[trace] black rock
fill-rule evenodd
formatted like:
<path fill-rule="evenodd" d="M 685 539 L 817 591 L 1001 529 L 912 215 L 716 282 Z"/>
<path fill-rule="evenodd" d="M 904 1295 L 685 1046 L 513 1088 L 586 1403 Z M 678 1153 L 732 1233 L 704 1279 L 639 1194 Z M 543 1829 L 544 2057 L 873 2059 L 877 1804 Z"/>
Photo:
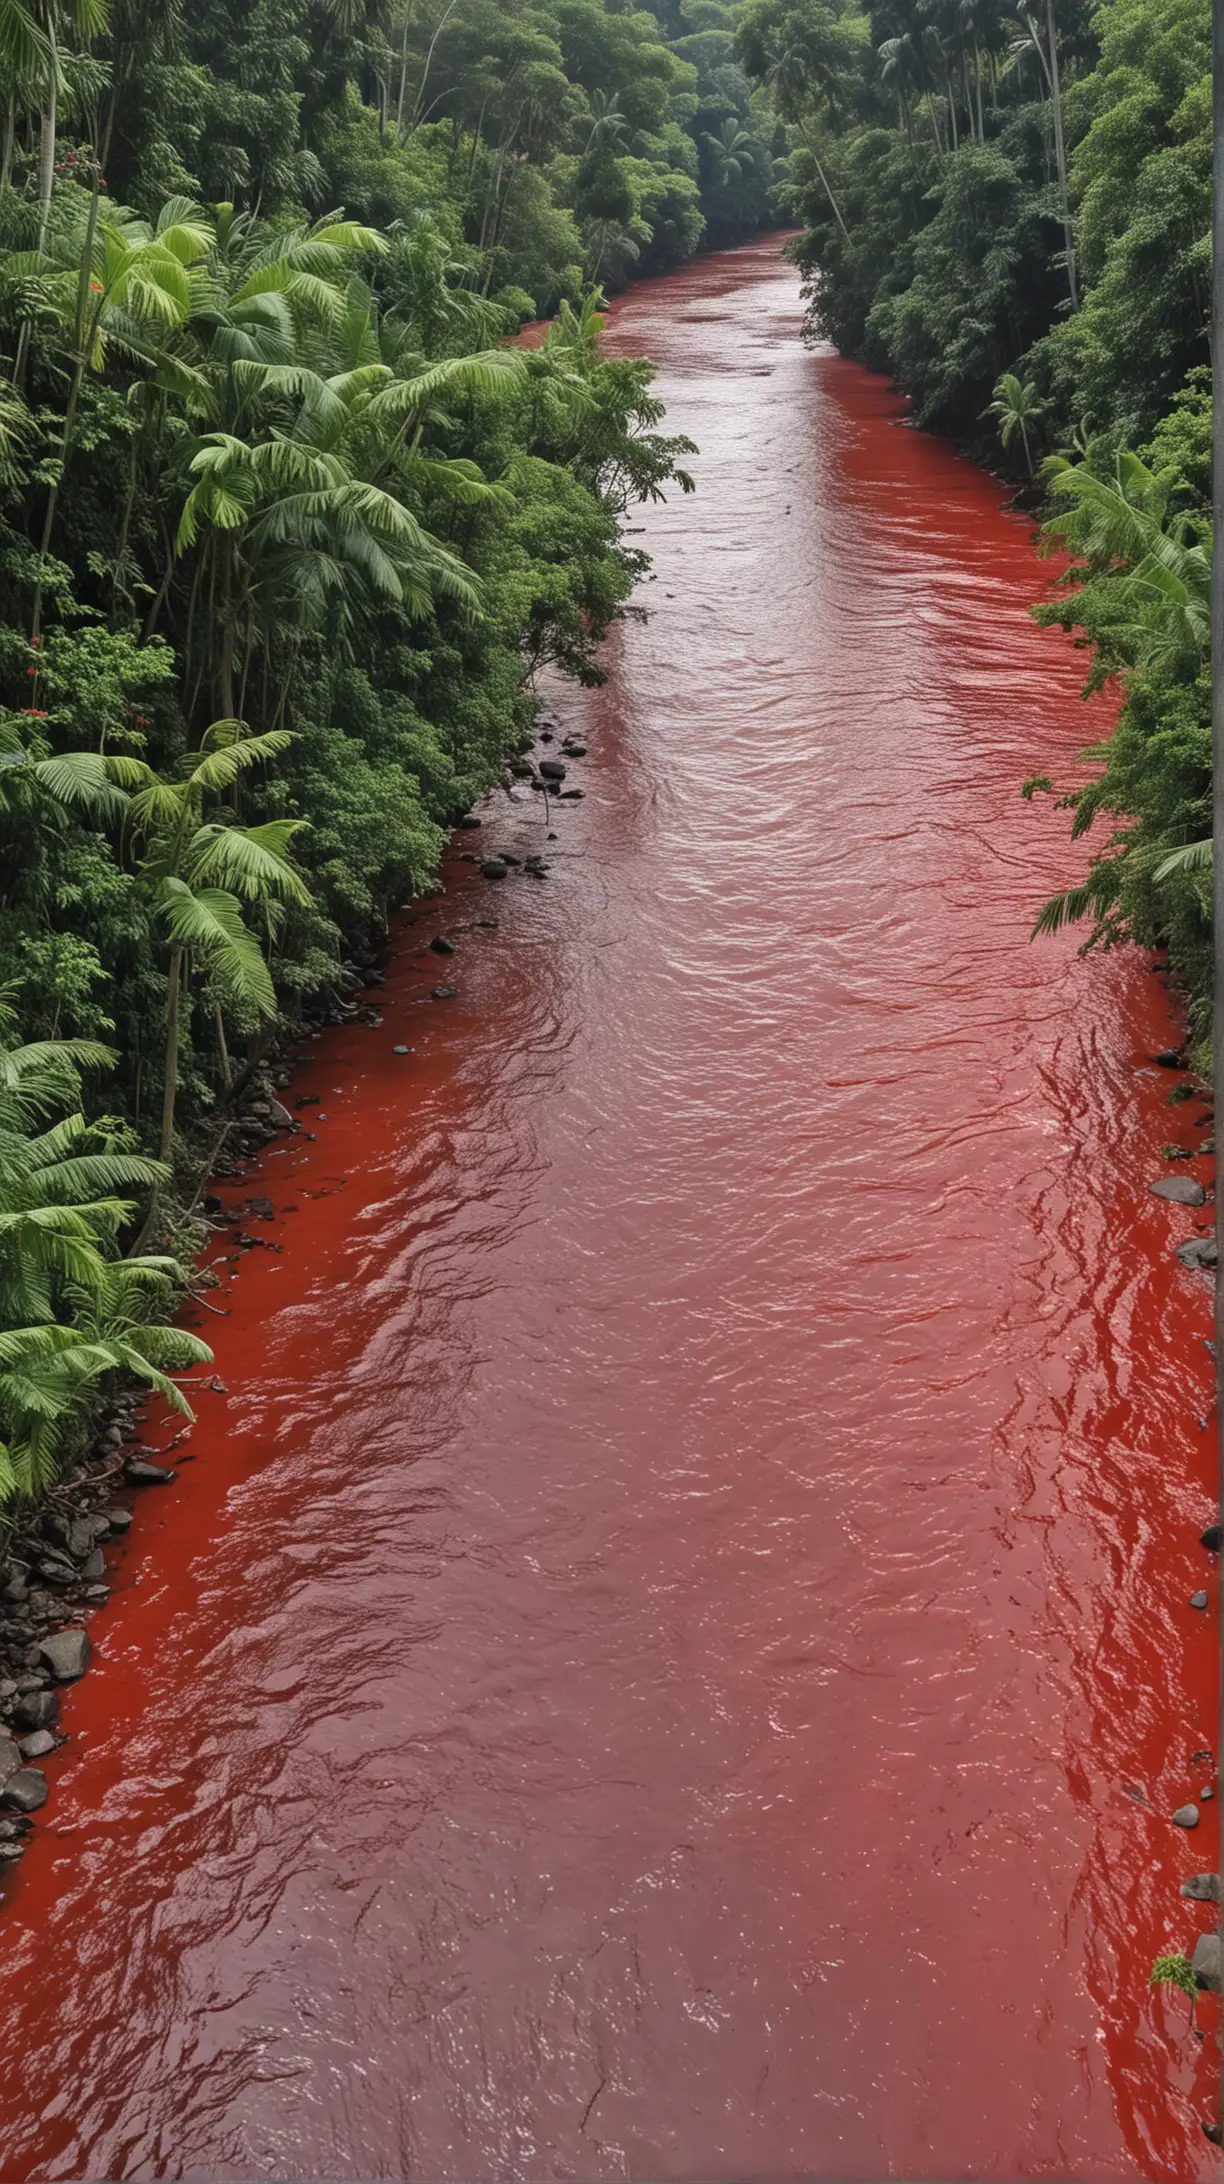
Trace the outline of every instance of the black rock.
<path fill-rule="evenodd" d="M 22 1813 L 30 1813 L 40 1808 L 47 1801 L 48 1787 L 44 1775 L 36 1768 L 22 1767 L 10 1777 L 0 1790 L 0 1806 Z"/>
<path fill-rule="evenodd" d="M 62 1585 L 70 1585 L 75 1583 L 77 1574 L 72 1565 L 59 1557 L 45 1556 L 35 1565 L 36 1573 L 44 1582 Z"/>
<path fill-rule="evenodd" d="M 214 1194 L 205 1194 L 202 1201 L 202 1210 L 206 1216 L 213 1217 L 221 1214 L 224 1210 L 224 1202 Z"/>
<path fill-rule="evenodd" d="M 504 860 L 496 858 L 491 858 L 482 862 L 480 866 L 481 873 L 486 879 L 497 881 L 504 880 L 508 872 L 508 866 Z"/>
<path fill-rule="evenodd" d="M 67 1628 L 41 1640 L 38 1654 L 58 1683 L 73 1682 L 85 1673 L 91 1654 L 91 1644 L 87 1633 L 81 1628 Z"/>
<path fill-rule="evenodd" d="M 1202 1206 L 1206 1201 L 1206 1193 L 1202 1184 L 1191 1177 L 1180 1175 L 1157 1180 L 1149 1186 L 1151 1193 L 1169 1202 L 1192 1207 Z"/>
<path fill-rule="evenodd" d="M 469 814 L 462 817 L 456 822 L 457 828 L 463 830 L 475 830 L 481 828 L 482 822 L 478 817 Z"/>
<path fill-rule="evenodd" d="M 1217 1993 L 1221 1992 L 1221 1947 L 1220 1936 L 1216 1933 L 1209 1933 L 1198 1936 L 1191 1962 L 1198 1990 Z"/>
<path fill-rule="evenodd" d="M 567 767 L 561 760 L 547 759 L 540 762 L 538 769 L 541 778 L 547 782 L 560 782 L 566 778 Z"/>
<path fill-rule="evenodd" d="M 582 800 L 585 794 L 583 790 L 579 788 L 568 788 L 560 792 L 561 800 Z"/>
<path fill-rule="evenodd" d="M 11 1718 L 15 1727 L 24 1731 L 33 1731 L 48 1727 L 57 1717 L 59 1706 L 58 1696 L 52 1691 L 43 1690 L 29 1693 L 15 1702 L 11 1711 Z"/>
<path fill-rule="evenodd" d="M 110 1533 L 125 1533 L 130 1529 L 132 1521 L 131 1512 L 125 1508 L 113 1505 L 103 1512 Z"/>
<path fill-rule="evenodd" d="M 271 1220 L 274 1216 L 274 1208 L 270 1199 L 265 1196 L 253 1197 L 247 1201 L 247 1210 L 252 1217 L 262 1220 Z"/>
<path fill-rule="evenodd" d="M 454 944 L 447 936 L 437 935 L 429 943 L 430 950 L 436 954 L 448 957 L 456 952 Z"/>
<path fill-rule="evenodd" d="M 1224 1530 L 1219 1523 L 1213 1523 L 1206 1528 L 1200 1536 L 1200 1543 L 1212 1553 L 1219 1553 L 1224 1535 Z"/>
<path fill-rule="evenodd" d="M 1159 1067 L 1178 1069 L 1185 1067 L 1185 1054 L 1180 1050 L 1167 1049 L 1158 1053 L 1152 1058 Z"/>
<path fill-rule="evenodd" d="M 571 743 L 567 742 L 563 747 L 564 755 L 568 758 L 582 759 L 587 755 L 587 746 L 582 742 Z"/>
<path fill-rule="evenodd" d="M 174 1482 L 176 1475 L 173 1470 L 138 1458 L 133 1458 L 124 1466 L 124 1474 L 129 1483 L 135 1485 L 166 1485 Z"/>

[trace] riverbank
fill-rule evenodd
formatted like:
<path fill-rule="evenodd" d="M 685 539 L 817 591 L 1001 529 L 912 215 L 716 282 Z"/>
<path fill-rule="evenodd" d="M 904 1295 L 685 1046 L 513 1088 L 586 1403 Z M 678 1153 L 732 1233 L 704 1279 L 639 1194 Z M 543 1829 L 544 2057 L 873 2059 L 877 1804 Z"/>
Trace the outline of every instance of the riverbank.
<path fill-rule="evenodd" d="M 1076 657 L 1027 617 L 1039 566 L 991 482 L 897 420 L 883 383 L 800 346 L 794 277 L 763 247 L 634 292 L 613 311 L 609 340 L 659 356 L 671 421 L 699 441 L 699 498 L 646 512 L 650 614 L 612 639 L 609 686 L 564 700 L 587 794 L 550 817 L 529 787 L 495 800 L 479 842 L 551 866 L 486 882 L 456 842 L 443 897 L 402 931 L 374 1026 L 340 1027 L 312 1043 L 286 1104 L 311 1129 L 274 1144 L 241 1190 L 272 1202 L 207 1319 L 220 1379 L 170 1493 L 145 1494 L 93 1629 L 99 1666 L 66 1694 L 49 1806 L 11 1892 L 0 1984 L 16 2035 L 0 2120 L 6 2174 L 382 2175 L 1027 2174 L 1206 2176 L 1204 2055 L 1146 1981 L 1153 1956 L 1200 1916 L 1177 1892 L 1210 1851 L 1172 1826 L 1212 1723 L 1212 1620 L 1191 1608 L 1211 1506 L 1209 1437 L 1198 1429 L 1210 1300 L 1173 1254 L 1197 1218 L 1149 1193 L 1188 1117 L 1153 1058 L 1176 1036 L 1160 982 L 1139 962 L 1025 937 L 1066 846 L 1017 784 L 1088 740 Z"/>

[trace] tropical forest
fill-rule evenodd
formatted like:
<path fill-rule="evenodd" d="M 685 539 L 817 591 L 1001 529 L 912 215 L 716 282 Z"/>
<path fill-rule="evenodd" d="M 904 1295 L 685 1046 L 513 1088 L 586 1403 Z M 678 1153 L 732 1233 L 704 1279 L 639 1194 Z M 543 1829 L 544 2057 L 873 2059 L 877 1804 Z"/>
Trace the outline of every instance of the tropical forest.
<path fill-rule="evenodd" d="M 1220 1768 L 1212 901 L 1212 15 L 1203 0 L 0 0 L 0 1979 L 12 2034 L 0 2108 L 5 2178 L 756 2179 L 1215 2178 L 1222 2158 Z"/>

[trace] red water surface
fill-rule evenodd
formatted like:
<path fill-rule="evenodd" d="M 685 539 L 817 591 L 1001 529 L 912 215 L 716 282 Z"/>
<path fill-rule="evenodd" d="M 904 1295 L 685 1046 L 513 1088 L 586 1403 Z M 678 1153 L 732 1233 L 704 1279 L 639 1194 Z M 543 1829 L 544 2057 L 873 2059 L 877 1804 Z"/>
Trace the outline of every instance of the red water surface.
<path fill-rule="evenodd" d="M 1165 1141 L 1199 1142 L 1198 1106 L 1167 1107 L 1168 1001 L 1142 958 L 1077 958 L 1073 938 L 1029 946 L 1032 909 L 1077 869 L 1064 818 L 1016 793 L 1034 768 L 1075 780 L 1074 751 L 1099 725 L 1078 701 L 1081 663 L 1025 611 L 1045 577 L 996 483 L 909 428 L 883 382 L 800 345 L 798 285 L 773 239 L 638 288 L 613 311 L 612 345 L 658 358 L 672 425 L 699 441 L 698 492 L 642 516 L 657 575 L 609 651 L 608 687 L 557 704 L 590 739 L 582 801 L 553 808 L 552 879 L 489 884 L 456 858 L 444 903 L 418 906 L 387 987 L 384 1025 L 327 1034 L 297 1085 L 318 1142 L 281 1142 L 256 1181 L 280 1209 L 208 1320 L 227 1394 L 207 1397 L 176 1489 L 145 1498 L 94 1636 L 100 1663 L 64 1706 L 71 1737 L 4 1919 L 0 2145 L 4 2177 L 517 2179 L 1207 2176 L 1210 2055 L 1147 1978 L 1153 1956 L 1210 1923 L 1177 1883 L 1215 1860 L 1208 1825 L 1186 1838 L 1168 1816 L 1208 1775 L 1189 1756 L 1213 1741 L 1212 1626 L 1187 1600 L 1209 1571 L 1195 1532 L 1210 1517 L 1206 1285 L 1172 1258 L 1198 1218 L 1149 1196 Z M 480 842 L 544 848 L 541 798 L 494 798 Z M 456 938 L 456 1001 L 431 1004 L 437 930 Z"/>

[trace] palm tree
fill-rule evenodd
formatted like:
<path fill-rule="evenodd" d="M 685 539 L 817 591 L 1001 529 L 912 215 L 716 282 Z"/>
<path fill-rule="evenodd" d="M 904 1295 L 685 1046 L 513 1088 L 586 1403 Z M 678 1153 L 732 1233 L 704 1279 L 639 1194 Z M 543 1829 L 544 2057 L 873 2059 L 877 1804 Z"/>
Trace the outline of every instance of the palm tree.
<path fill-rule="evenodd" d="M 814 57 L 807 46 L 794 46 L 789 48 L 763 72 L 773 88 L 779 114 L 796 128 L 816 168 L 818 176 L 843 237 L 849 242 L 849 233 L 806 119 L 806 106 L 813 93 L 819 88 L 831 104 L 836 92 L 836 69 L 833 61 Z"/>
<path fill-rule="evenodd" d="M 1008 450 L 1018 431 L 1020 436 L 1029 477 L 1033 476 L 1033 464 L 1028 429 L 1043 413 L 1044 405 L 1039 399 L 1035 382 L 1023 382 L 1011 372 L 1002 374 L 996 383 L 992 400 L 986 413 L 995 418 L 1004 451 Z"/>
<path fill-rule="evenodd" d="M 1016 11 L 1024 25 L 1028 42 L 1037 54 L 1051 106 L 1056 166 L 1065 243 L 1065 261 L 1072 311 L 1079 309 L 1077 274 L 1067 166 L 1058 44 L 1053 0 L 1046 0 L 1046 20 L 1044 37 L 1029 0 L 1014 0 Z"/>
<path fill-rule="evenodd" d="M 719 174 L 719 179 L 724 186 L 742 179 L 745 166 L 757 164 L 760 148 L 749 131 L 745 130 L 734 115 L 724 120 L 717 134 L 703 131 L 705 143 L 710 146 Z"/>
<path fill-rule="evenodd" d="M 290 859 L 290 845 L 304 822 L 282 819 L 251 827 L 205 817 L 206 800 L 230 792 L 245 772 L 281 753 L 294 738 L 284 729 L 253 737 L 241 721 L 226 719 L 213 723 L 174 781 L 163 780 L 141 761 L 128 761 L 140 783 L 130 805 L 131 827 L 144 844 L 140 868 L 154 917 L 166 935 L 169 950 L 163 1097 L 159 1157 L 168 1163 L 172 1152 L 179 1065 L 180 1009 L 185 973 L 192 960 L 200 964 L 222 994 L 249 1014 L 268 1020 L 276 1015 L 276 991 L 257 935 L 245 921 L 244 904 L 262 910 L 269 939 L 275 934 L 285 904 L 310 902 L 309 889 Z"/>
<path fill-rule="evenodd" d="M 100 219 L 96 177 L 79 264 L 73 345 L 73 362 L 62 427 L 58 460 L 47 499 L 35 589 L 32 635 L 39 636 L 43 579 L 64 478 L 74 442 L 81 391 L 87 368 L 102 370 L 110 343 L 147 355 L 146 329 L 183 325 L 191 310 L 191 290 L 187 269 L 205 253 L 211 233 L 189 201 L 175 198 L 167 203 L 153 228 L 125 214 Z"/>
<path fill-rule="evenodd" d="M 134 1373 L 189 1416 L 188 1405 L 169 1376 L 211 1356 L 196 1337 L 150 1324 L 149 1302 L 180 1275 L 176 1261 L 164 1259 L 114 1259 L 119 1232 L 135 1211 L 136 1197 L 167 1179 L 164 1166 L 127 1150 L 80 1112 L 81 1071 L 114 1063 L 110 1049 L 88 1040 L 12 1043 L 16 1024 L 12 988 L 0 992 L 0 1501 L 35 1491 L 50 1478 L 68 1433 L 78 1424 L 100 1380 L 112 1372 Z"/>
<path fill-rule="evenodd" d="M 619 103 L 619 93 L 596 90 L 589 95 L 589 106 L 592 119 L 583 156 L 588 157 L 597 144 L 615 147 L 624 144 L 628 136 L 628 121 Z"/>

